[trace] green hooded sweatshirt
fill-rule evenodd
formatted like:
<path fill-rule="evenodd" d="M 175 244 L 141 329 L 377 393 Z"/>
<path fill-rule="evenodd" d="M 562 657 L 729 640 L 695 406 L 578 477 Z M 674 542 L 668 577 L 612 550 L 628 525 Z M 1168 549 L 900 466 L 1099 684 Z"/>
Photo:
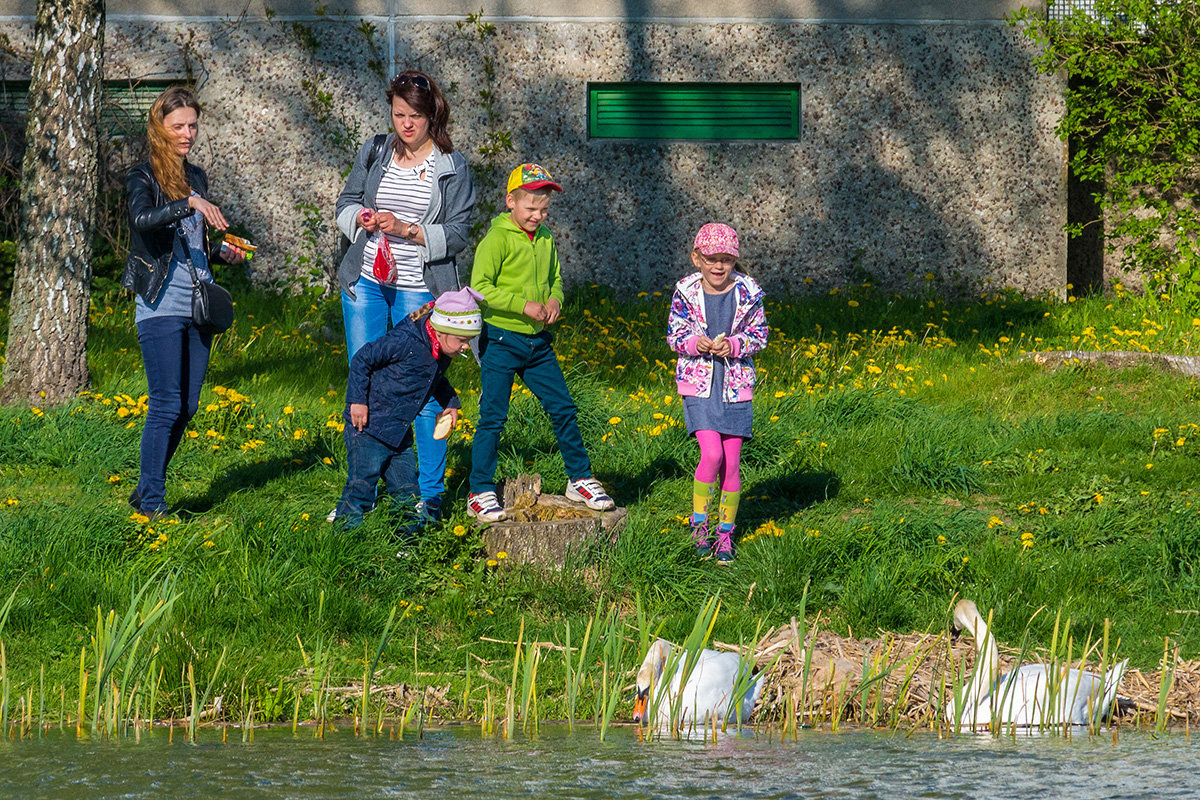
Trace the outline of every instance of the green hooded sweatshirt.
<path fill-rule="evenodd" d="M 505 213 L 494 218 L 487 233 L 476 248 L 470 284 L 485 297 L 484 322 L 508 330 L 528 334 L 537 334 L 545 325 L 524 315 L 525 302 L 545 303 L 552 297 L 562 304 L 564 299 L 559 261 L 551 232 L 544 224 L 538 227 L 533 240 Z"/>

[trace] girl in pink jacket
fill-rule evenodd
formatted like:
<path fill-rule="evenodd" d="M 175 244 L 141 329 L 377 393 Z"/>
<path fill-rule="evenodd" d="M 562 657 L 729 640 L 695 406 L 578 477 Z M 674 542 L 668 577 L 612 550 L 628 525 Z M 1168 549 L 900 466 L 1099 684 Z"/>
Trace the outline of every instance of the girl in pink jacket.
<path fill-rule="evenodd" d="M 753 279 L 736 270 L 739 253 L 738 234 L 728 225 L 708 222 L 697 233 L 690 258 L 698 271 L 680 280 L 675 287 L 668 324 L 668 344 L 678 355 L 676 374 L 678 392 L 682 395 L 687 431 L 696 435 L 701 453 L 693 483 L 693 510 L 690 525 L 697 554 L 703 558 L 714 554 L 720 565 L 733 561 L 733 536 L 740 495 L 740 454 L 743 443 L 751 436 L 753 391 L 756 377 L 751 356 L 765 347 L 768 336 L 762 290 Z M 709 521 L 710 503 L 720 486 L 718 524 L 714 533 Z"/>

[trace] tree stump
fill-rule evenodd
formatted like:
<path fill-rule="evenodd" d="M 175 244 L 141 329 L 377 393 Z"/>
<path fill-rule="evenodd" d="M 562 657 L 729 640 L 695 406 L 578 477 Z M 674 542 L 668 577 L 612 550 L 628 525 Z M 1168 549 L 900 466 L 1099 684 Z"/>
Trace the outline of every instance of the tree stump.
<path fill-rule="evenodd" d="M 623 506 L 606 512 L 591 510 L 560 495 L 547 495 L 541 493 L 541 476 L 521 474 L 504 482 L 502 493 L 503 503 L 510 518 L 490 525 L 483 530 L 483 542 L 489 557 L 503 565 L 538 564 L 560 568 L 570 553 L 579 553 L 597 544 L 614 543 L 628 512 Z"/>

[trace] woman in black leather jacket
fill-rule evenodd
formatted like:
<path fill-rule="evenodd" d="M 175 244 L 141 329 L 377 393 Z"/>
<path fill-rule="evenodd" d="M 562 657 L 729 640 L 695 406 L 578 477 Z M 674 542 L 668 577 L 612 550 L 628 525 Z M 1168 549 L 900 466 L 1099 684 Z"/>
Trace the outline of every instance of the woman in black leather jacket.
<path fill-rule="evenodd" d="M 141 475 L 129 501 L 136 511 L 155 518 L 166 514 L 165 470 L 196 410 L 209 358 L 212 336 L 194 326 L 191 314 L 192 282 L 188 259 L 201 279 L 211 281 L 207 227 L 224 230 L 229 226 L 220 209 L 207 200 L 208 182 L 203 170 L 185 160 L 198 137 L 199 102 L 191 90 L 176 86 L 164 91 L 150 108 L 147 132 L 151 158 L 132 168 L 127 183 L 132 245 L 121 284 L 135 292 L 135 318 L 148 384 L 148 410 L 141 442 Z M 210 254 L 230 264 L 244 261 L 243 251 L 223 245 Z"/>

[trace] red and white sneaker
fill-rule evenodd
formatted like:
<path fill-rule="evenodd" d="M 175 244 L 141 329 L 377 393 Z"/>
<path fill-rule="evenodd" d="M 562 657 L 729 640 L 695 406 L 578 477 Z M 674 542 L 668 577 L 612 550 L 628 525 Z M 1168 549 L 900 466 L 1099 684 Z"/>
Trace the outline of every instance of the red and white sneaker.
<path fill-rule="evenodd" d="M 487 523 L 501 521 L 507 518 L 506 512 L 500 504 L 494 491 L 488 491 L 468 495 L 468 514 L 476 520 Z"/>
<path fill-rule="evenodd" d="M 571 501 L 584 503 L 589 509 L 603 511 L 610 510 L 615 507 L 615 503 L 597 480 L 591 477 L 569 480 L 565 493 L 566 498 Z"/>

